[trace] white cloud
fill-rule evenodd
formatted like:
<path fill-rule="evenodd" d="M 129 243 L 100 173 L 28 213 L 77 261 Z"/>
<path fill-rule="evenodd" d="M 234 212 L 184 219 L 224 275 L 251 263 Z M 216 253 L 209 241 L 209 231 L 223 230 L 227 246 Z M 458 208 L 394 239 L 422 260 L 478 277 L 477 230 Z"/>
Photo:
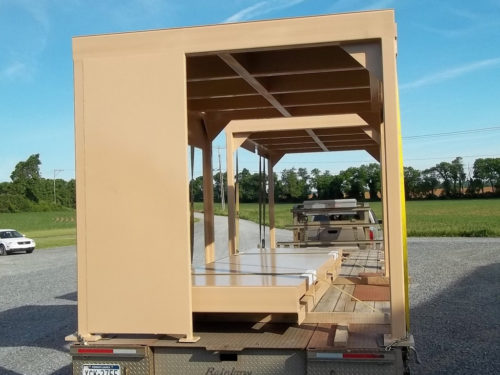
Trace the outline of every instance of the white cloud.
<path fill-rule="evenodd" d="M 241 10 L 227 18 L 222 22 L 225 23 L 236 22 L 248 20 L 271 12 L 288 8 L 301 3 L 306 0 L 270 0 L 268 1 L 262 1 Z"/>
<path fill-rule="evenodd" d="M 425 76 L 412 82 L 407 83 L 400 85 L 400 89 L 407 89 L 416 88 L 442 82 L 448 80 L 458 77 L 471 72 L 483 69 L 494 66 L 500 64 L 500 57 L 473 62 L 465 65 L 464 65 L 439 72 Z"/>
<path fill-rule="evenodd" d="M 375 10 L 388 8 L 392 6 L 395 0 L 375 0 L 371 1 L 363 0 L 336 0 L 328 10 L 328 12 L 337 12 L 358 11 Z"/>
<path fill-rule="evenodd" d="M 0 61 L 0 80 L 26 80 L 32 78 L 36 70 L 39 57 L 45 50 L 51 26 L 48 8 L 51 0 L 41 0 L 37 1 L 23 0 L 5 0 L 0 3 L 0 22 L 8 17 L 14 17 L 8 21 L 9 26 L 4 34 L 0 35 L 0 54 L 3 58 Z"/>
<path fill-rule="evenodd" d="M 222 22 L 227 23 L 236 22 L 248 19 L 259 13 L 258 9 L 263 7 L 267 5 L 267 1 L 263 1 L 255 4 L 251 6 L 239 11 L 226 19 Z"/>
<path fill-rule="evenodd" d="M 28 68 L 26 64 L 22 62 L 16 61 L 7 66 L 1 70 L 0 71 L 0 81 L 1 79 L 5 79 L 26 78 L 30 74 Z"/>

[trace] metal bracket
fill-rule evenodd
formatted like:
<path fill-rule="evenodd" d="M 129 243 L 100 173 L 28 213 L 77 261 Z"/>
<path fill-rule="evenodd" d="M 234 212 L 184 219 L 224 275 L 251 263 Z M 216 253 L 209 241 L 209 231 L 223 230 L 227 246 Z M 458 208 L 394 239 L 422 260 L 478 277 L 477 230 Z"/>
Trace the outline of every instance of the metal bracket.
<path fill-rule="evenodd" d="M 195 343 L 199 341 L 201 337 L 195 336 L 190 335 L 179 339 L 178 343 Z"/>
<path fill-rule="evenodd" d="M 81 343 L 85 345 L 89 342 L 94 342 L 98 341 L 102 339 L 102 335 L 95 335 L 89 334 L 84 336 L 77 332 L 74 333 L 65 337 L 65 341 L 68 342 L 76 342 Z"/>
<path fill-rule="evenodd" d="M 386 350 L 389 350 L 393 347 L 411 347 L 415 346 L 415 343 L 413 335 L 409 334 L 408 336 L 401 338 L 395 339 L 390 335 L 392 334 L 384 334 L 384 346 Z"/>

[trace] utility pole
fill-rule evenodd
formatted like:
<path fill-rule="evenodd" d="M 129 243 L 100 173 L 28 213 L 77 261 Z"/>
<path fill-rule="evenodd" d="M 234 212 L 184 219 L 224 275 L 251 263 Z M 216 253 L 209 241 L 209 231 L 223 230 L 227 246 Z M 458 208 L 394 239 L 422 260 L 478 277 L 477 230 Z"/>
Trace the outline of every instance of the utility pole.
<path fill-rule="evenodd" d="M 221 166 L 221 157 L 220 152 L 221 148 L 219 146 L 218 149 L 218 162 L 219 166 L 218 171 L 219 169 L 220 186 L 221 206 L 223 212 L 225 209 L 225 203 L 224 188 L 224 184 Z"/>
<path fill-rule="evenodd" d="M 53 172 L 53 190 L 54 200 L 54 204 L 56 204 L 56 184 L 55 179 L 56 181 L 56 175 L 60 172 L 65 171 L 62 169 L 54 169 Z"/>

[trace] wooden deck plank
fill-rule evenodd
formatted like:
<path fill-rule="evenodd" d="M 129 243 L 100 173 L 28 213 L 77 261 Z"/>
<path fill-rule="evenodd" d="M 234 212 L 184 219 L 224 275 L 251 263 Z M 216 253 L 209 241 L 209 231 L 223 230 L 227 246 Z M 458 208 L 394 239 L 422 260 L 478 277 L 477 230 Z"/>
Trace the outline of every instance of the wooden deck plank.
<path fill-rule="evenodd" d="M 359 273 L 364 272 L 366 264 L 368 260 L 368 252 L 365 250 L 362 251 L 360 250 L 356 252 L 355 257 L 355 263 L 353 268 L 351 272 L 351 276 L 357 276 Z"/>
<path fill-rule="evenodd" d="M 374 312 L 374 308 L 375 304 L 373 301 L 354 301 L 355 303 L 354 312 L 365 312 L 371 313 L 369 312 Z"/>
<path fill-rule="evenodd" d="M 344 287 L 341 285 L 336 285 L 336 287 L 331 286 L 324 295 L 320 301 L 315 308 L 314 311 L 329 312 L 335 311 L 335 307 L 337 304 L 341 294 L 340 288 Z"/>
<path fill-rule="evenodd" d="M 350 294 L 351 295 L 348 295 L 344 293 L 342 293 L 336 306 L 335 307 L 335 312 L 353 312 L 354 310 L 355 304 L 351 300 L 351 296 L 354 290 L 354 285 L 346 285 L 343 287 L 343 291 L 344 291 Z"/>
<path fill-rule="evenodd" d="M 390 302 L 388 301 L 375 301 L 375 305 L 374 305 L 378 312 L 379 311 L 385 313 L 390 313 Z"/>

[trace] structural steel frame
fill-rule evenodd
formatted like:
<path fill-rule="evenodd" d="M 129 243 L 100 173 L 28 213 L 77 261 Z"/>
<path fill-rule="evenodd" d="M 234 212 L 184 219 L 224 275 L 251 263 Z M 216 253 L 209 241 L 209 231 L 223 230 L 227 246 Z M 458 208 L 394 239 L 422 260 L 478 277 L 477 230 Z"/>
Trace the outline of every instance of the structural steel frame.
<path fill-rule="evenodd" d="M 364 149 L 381 162 L 385 241 L 391 287 L 391 337 L 396 340 L 407 335 L 405 279 L 404 195 L 402 189 L 402 157 L 398 110 L 396 62 L 396 27 L 392 10 L 289 19 L 73 38 L 74 60 L 78 267 L 78 331 L 84 337 L 105 333 L 134 333 L 177 334 L 193 341 L 188 176 L 188 144 L 203 150 L 205 253 L 206 264 L 214 260 L 212 141 L 226 126 L 229 194 L 229 237 L 231 254 L 235 254 L 235 197 L 232 160 L 233 149 L 258 144 L 258 152 L 269 159 L 269 175 L 282 155 L 292 152 L 317 152 Z M 251 135 L 272 130 L 302 132 L 299 144 L 274 147 Z M 163 234 L 167 227 L 170 234 L 167 247 L 162 241 L 146 243 L 149 234 Z M 349 127 L 362 128 L 362 133 L 348 135 L 334 132 Z M 273 185 L 269 185 L 269 204 L 273 206 Z M 270 220 L 274 223 L 274 211 L 270 209 Z M 328 137 L 339 137 L 330 142 Z"/>

